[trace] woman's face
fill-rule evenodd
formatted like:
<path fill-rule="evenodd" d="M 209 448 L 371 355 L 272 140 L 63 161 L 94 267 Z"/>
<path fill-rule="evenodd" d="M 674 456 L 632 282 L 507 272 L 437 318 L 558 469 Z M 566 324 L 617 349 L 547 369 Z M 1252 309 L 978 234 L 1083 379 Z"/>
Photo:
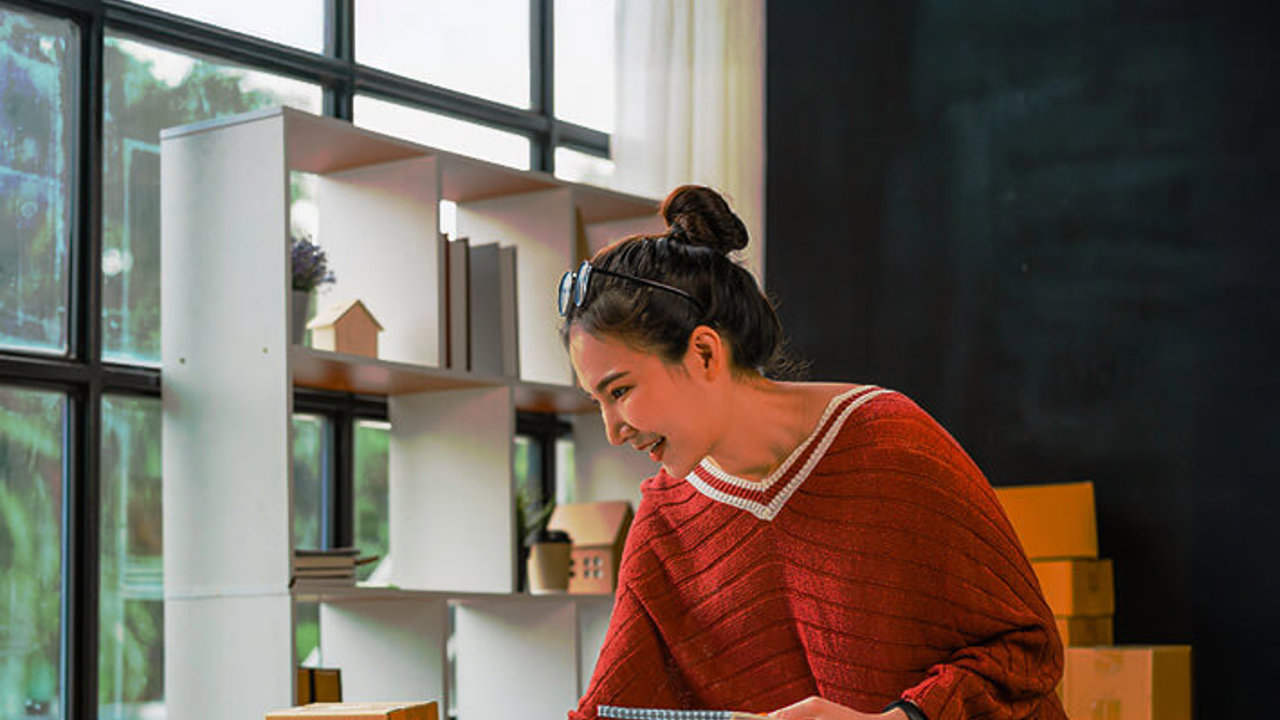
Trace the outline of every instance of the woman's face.
<path fill-rule="evenodd" d="M 672 365 L 656 355 L 641 351 L 609 337 L 598 337 L 576 327 L 570 330 L 569 354 L 580 385 L 599 405 L 609 442 L 616 445 L 626 443 L 647 454 L 675 477 L 684 477 L 709 453 L 714 435 L 708 384 L 697 371 L 698 362 L 687 354 L 684 362 Z"/>

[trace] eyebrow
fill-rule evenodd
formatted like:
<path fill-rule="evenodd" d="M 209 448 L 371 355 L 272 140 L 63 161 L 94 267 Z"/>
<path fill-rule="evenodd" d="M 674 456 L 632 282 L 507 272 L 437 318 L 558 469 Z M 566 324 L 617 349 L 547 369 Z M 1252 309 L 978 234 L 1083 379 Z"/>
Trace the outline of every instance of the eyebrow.
<path fill-rule="evenodd" d="M 601 394 L 607 386 L 616 380 L 626 375 L 630 371 L 623 370 L 607 375 L 596 384 L 594 391 L 597 394 Z"/>

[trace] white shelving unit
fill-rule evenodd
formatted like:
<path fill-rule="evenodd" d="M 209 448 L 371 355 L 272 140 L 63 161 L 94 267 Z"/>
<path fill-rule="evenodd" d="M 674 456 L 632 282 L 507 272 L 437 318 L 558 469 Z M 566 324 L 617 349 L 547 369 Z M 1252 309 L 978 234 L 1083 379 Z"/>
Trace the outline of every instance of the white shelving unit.
<path fill-rule="evenodd" d="M 457 604 L 458 710 L 462 720 L 559 716 L 574 704 L 589 677 L 611 609 L 610 598 L 532 597 L 515 593 L 512 435 L 516 408 L 573 414 L 581 499 L 638 499 L 638 481 L 654 471 L 646 458 L 609 447 L 593 409 L 577 389 L 556 331 L 555 290 L 560 275 L 585 251 L 624 233 L 661 230 L 654 201 L 566 183 L 541 173 L 515 171 L 359 129 L 347 123 L 282 108 L 168 130 L 162 134 L 162 246 L 166 699 L 171 718 L 261 718 L 266 711 L 292 705 L 296 602 L 319 601 L 324 662 L 343 669 L 344 695 L 349 700 L 439 699 L 445 705 L 447 605 Z M 394 587 L 289 592 L 292 535 L 290 431 L 295 386 L 385 395 L 390 409 L 390 548 Z M 501 378 L 442 368 L 444 295 L 437 281 L 441 259 L 437 213 L 442 198 L 458 203 L 458 233 L 517 246 L 521 378 Z M 318 174 L 319 241 L 338 273 L 335 297 L 360 297 L 384 325 L 379 360 L 320 351 L 288 343 L 290 172 Z"/>

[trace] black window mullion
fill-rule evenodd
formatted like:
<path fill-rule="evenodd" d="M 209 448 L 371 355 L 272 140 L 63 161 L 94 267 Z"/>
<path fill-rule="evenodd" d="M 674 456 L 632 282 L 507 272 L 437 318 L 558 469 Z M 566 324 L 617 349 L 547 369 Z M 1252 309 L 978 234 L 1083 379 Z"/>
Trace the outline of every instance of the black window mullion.
<path fill-rule="evenodd" d="M 347 406 L 332 419 L 331 471 L 325 478 L 324 491 L 325 511 L 322 515 L 322 540 L 326 547 L 348 547 L 354 545 L 354 469 L 354 447 L 355 417 Z"/>
<path fill-rule="evenodd" d="M 101 385 L 92 382 L 88 388 L 69 395 L 67 441 L 64 481 L 62 564 L 63 599 L 61 604 L 62 646 L 60 675 L 62 685 L 63 717 L 93 719 L 98 715 L 100 547 L 100 489 Z"/>
<path fill-rule="evenodd" d="M 324 111 L 326 115 L 349 121 L 353 121 L 353 108 L 355 81 L 354 28 L 354 0 L 326 0 L 325 37 L 325 55 L 341 63 L 343 70 L 342 79 L 325 86 L 324 99 Z"/>
<path fill-rule="evenodd" d="M 546 129 L 534 136 L 531 146 L 531 165 L 533 169 L 550 173 L 554 172 L 554 155 L 557 137 L 557 126 L 554 120 L 554 0 L 530 0 L 530 67 L 531 71 L 530 86 L 533 109 L 547 119 Z"/>
<path fill-rule="evenodd" d="M 101 113 L 103 18 L 100 6 L 92 14 L 79 16 L 74 109 L 74 196 L 71 201 L 72 221 L 69 323 L 70 359 L 87 368 L 88 374 L 69 395 L 63 513 L 62 574 L 63 587 L 61 676 L 64 717 L 94 719 L 98 713 L 99 594 L 101 418 L 102 381 L 101 370 L 101 168 L 102 122 Z"/>

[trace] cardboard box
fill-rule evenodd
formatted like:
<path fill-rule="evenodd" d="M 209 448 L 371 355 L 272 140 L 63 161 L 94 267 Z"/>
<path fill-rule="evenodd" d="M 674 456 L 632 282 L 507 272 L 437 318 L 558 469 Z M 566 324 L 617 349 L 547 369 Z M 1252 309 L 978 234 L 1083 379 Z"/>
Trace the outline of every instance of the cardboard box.
<path fill-rule="evenodd" d="M 1112 645 L 1114 641 L 1113 618 L 1110 614 L 1105 616 L 1055 616 L 1055 623 L 1064 646 L 1089 646 Z"/>
<path fill-rule="evenodd" d="M 1074 647 L 1066 649 L 1066 664 L 1063 685 L 1064 702 L 1067 715 L 1074 720 L 1191 720 L 1191 647 L 1186 645 L 1158 645 L 1160 646 Z"/>
<path fill-rule="evenodd" d="M 1045 598 L 1055 616 L 1094 616 L 1113 615 L 1115 610 L 1113 568 L 1111 559 L 1068 559 L 1064 560 L 1036 560 L 1031 563 Z"/>
<path fill-rule="evenodd" d="M 1098 554 L 1097 534 L 1093 486 L 1092 482 L 1003 487 L 995 488 L 996 494 L 1010 520 L 1029 559 L 1069 558 L 1096 558 Z"/>
<path fill-rule="evenodd" d="M 283 710 L 270 712 L 264 717 L 268 720 L 438 720 L 438 705 L 436 701 L 427 702 L 380 702 L 358 703 L 315 703 Z"/>

